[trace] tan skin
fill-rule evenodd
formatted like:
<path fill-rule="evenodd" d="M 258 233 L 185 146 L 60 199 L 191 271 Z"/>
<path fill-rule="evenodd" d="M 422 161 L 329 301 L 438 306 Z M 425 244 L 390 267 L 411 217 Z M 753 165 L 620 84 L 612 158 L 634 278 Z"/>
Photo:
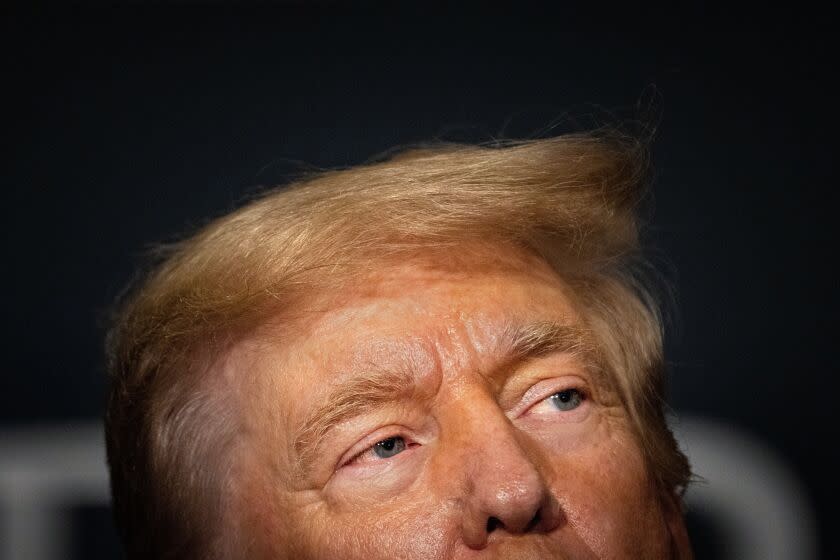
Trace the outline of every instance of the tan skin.
<path fill-rule="evenodd" d="M 497 264 L 464 268 L 428 263 L 384 267 L 352 292 L 322 302 L 294 334 L 278 329 L 235 350 L 232 362 L 252 374 L 241 394 L 248 415 L 236 505 L 243 557 L 283 559 L 591 559 L 691 558 L 681 513 L 656 492 L 623 407 L 588 363 L 585 353 L 561 347 L 533 356 L 511 356 L 511 332 L 525 325 L 581 326 L 581 319 L 566 285 L 545 263 L 521 254 L 511 253 Z M 322 419 L 341 409 L 331 425 L 302 435 L 300 430 L 319 408 Z M 364 406 L 347 395 L 373 374 L 378 382 L 363 387 L 373 395 Z M 396 374 L 410 390 L 394 389 L 387 381 Z M 335 407 L 322 409 L 332 394 Z"/>

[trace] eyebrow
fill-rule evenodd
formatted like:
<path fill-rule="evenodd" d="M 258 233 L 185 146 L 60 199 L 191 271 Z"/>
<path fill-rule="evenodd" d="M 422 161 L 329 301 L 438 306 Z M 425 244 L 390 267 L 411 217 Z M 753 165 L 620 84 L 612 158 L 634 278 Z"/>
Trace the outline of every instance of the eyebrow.
<path fill-rule="evenodd" d="M 506 353 L 508 361 L 523 361 L 547 355 L 553 353 L 568 353 L 581 357 L 587 365 L 592 365 L 595 359 L 595 351 L 590 331 L 579 326 L 551 321 L 543 321 L 519 325 L 512 325 L 508 326 L 506 335 L 502 338 L 509 343 Z"/>
<path fill-rule="evenodd" d="M 409 369 L 380 369 L 373 366 L 370 370 L 341 384 L 332 390 L 320 405 L 307 416 L 293 441 L 294 448 L 298 457 L 297 471 L 300 476 L 309 470 L 316 457 L 315 453 L 325 435 L 336 426 L 351 418 L 360 416 L 385 404 L 411 398 L 417 392 L 416 380 Z"/>
<path fill-rule="evenodd" d="M 297 457 L 296 473 L 299 479 L 309 471 L 317 456 L 316 452 L 326 434 L 338 425 L 352 418 L 357 417 L 388 404 L 415 398 L 419 392 L 416 382 L 416 373 L 409 363 L 399 368 L 380 368 L 374 365 L 368 370 L 335 387 L 322 402 L 305 418 L 292 441 Z M 543 321 L 519 325 L 510 324 L 504 331 L 499 350 L 503 357 L 498 368 L 502 373 L 518 363 L 554 353 L 570 353 L 580 357 L 587 368 L 595 362 L 590 333 L 581 327 L 552 321 Z"/>

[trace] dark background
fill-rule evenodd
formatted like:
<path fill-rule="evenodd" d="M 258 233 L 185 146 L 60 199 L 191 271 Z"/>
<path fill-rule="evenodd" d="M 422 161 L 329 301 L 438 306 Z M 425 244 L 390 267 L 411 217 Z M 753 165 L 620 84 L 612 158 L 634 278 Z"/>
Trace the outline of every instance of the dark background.
<path fill-rule="evenodd" d="M 2 95 L 6 96 L 2 135 L 4 348 L 0 396 L 0 429 L 98 419 L 105 389 L 102 361 L 102 316 L 153 242 L 168 240 L 232 208 L 247 195 L 307 166 L 353 165 L 394 146 L 438 138 L 477 141 L 560 132 L 657 114 L 655 208 L 649 240 L 671 264 L 665 267 L 676 289 L 679 318 L 668 338 L 668 356 L 672 364 L 671 404 L 677 413 L 722 419 L 770 444 L 803 481 L 825 537 L 831 533 L 829 514 L 837 497 L 835 324 L 840 310 L 833 268 L 838 230 L 834 159 L 837 142 L 836 92 L 828 88 L 836 66 L 829 35 L 802 25 L 763 32 L 712 32 L 699 12 L 622 31 L 576 32 L 564 14 L 521 6 L 515 11 L 473 6 L 457 10 L 376 6 L 365 9 L 322 4 L 231 7 L 223 3 L 133 3 L 117 8 L 29 8 L 11 11 L 2 19 Z M 81 510 L 81 535 L 108 521 L 104 512 Z M 822 557 L 839 558 L 840 547 L 823 537 Z"/>

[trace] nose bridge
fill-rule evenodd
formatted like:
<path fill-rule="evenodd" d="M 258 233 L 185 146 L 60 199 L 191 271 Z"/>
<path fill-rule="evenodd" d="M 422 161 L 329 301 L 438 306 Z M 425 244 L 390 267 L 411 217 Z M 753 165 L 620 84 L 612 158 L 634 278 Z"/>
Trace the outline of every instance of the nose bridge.
<path fill-rule="evenodd" d="M 465 543 L 472 548 L 480 548 L 486 545 L 491 534 L 495 531 L 510 533 L 551 530 L 558 525 L 558 506 L 551 496 L 536 461 L 529 454 L 525 442 L 492 397 L 480 389 L 463 395 L 449 420 L 450 433 L 445 444 L 449 449 L 442 454 L 450 459 L 453 472 L 460 478 L 459 499 L 462 503 L 462 531 Z"/>
<path fill-rule="evenodd" d="M 461 444 L 467 454 L 466 465 L 472 480 L 476 484 L 480 481 L 499 487 L 499 493 L 509 498 L 513 498 L 532 488 L 536 484 L 542 481 L 535 462 L 528 455 L 526 448 L 518 435 L 517 430 L 491 397 L 481 394 L 468 397 L 468 411 L 461 416 L 460 432 Z"/>

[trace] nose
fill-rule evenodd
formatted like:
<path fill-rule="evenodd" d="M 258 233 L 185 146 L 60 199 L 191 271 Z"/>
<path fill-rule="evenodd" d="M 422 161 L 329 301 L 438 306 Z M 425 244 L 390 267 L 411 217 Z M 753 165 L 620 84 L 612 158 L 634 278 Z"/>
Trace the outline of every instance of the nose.
<path fill-rule="evenodd" d="M 496 407 L 497 413 L 489 420 L 485 414 L 480 418 L 473 418 L 470 422 L 478 422 L 477 430 L 472 432 L 468 455 L 465 461 L 465 490 L 462 526 L 462 537 L 466 545 L 473 549 L 481 549 L 487 546 L 491 539 L 501 538 L 505 535 L 550 532 L 562 524 L 564 517 L 560 504 L 552 495 L 537 465 L 528 455 L 518 439 L 522 437 L 503 413 Z"/>

